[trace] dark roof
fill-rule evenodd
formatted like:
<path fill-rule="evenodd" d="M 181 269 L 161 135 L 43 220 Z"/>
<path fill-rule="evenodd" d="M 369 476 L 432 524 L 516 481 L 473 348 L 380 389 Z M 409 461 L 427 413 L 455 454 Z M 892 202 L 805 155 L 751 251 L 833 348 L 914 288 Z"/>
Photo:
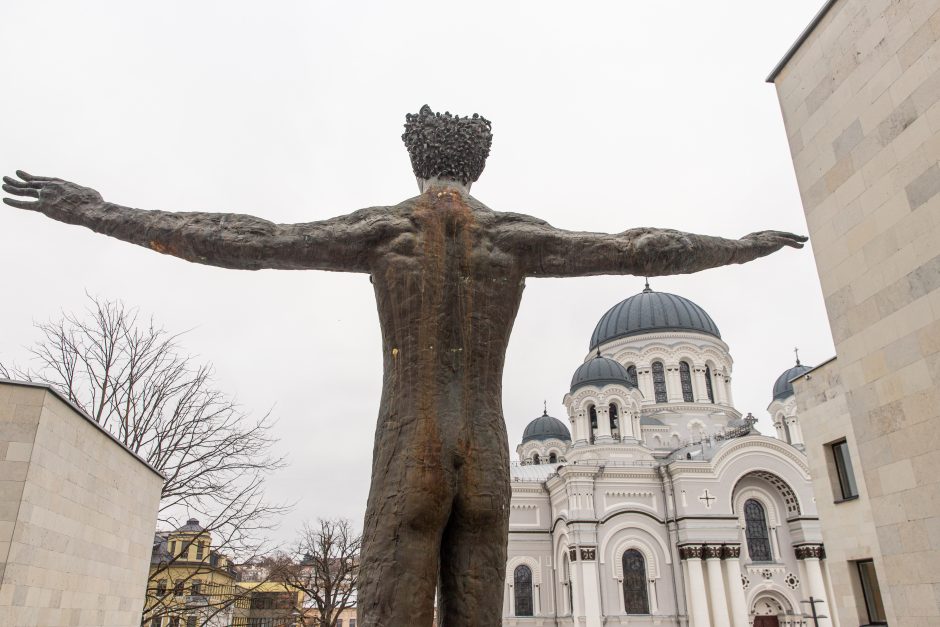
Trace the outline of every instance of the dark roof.
<path fill-rule="evenodd" d="M 182 526 L 175 530 L 175 532 L 191 532 L 200 533 L 206 530 L 205 528 L 200 525 L 198 520 L 194 518 L 188 519 L 186 524 Z"/>
<path fill-rule="evenodd" d="M 570 391 L 573 392 L 582 387 L 593 385 L 600 387 L 607 384 L 617 384 L 632 388 L 637 387 L 636 383 L 623 365 L 612 359 L 598 355 L 594 357 L 580 366 L 575 372 L 572 378 Z"/>
<path fill-rule="evenodd" d="M 535 440 L 539 440 L 558 439 L 567 442 L 571 442 L 570 432 L 566 425 L 559 419 L 549 416 L 546 410 L 542 415 L 531 421 L 526 427 L 523 434 L 522 443 Z"/>
<path fill-rule="evenodd" d="M 803 365 L 798 360 L 796 365 L 783 372 L 776 380 L 773 387 L 773 400 L 781 400 L 794 394 L 793 387 L 791 381 L 812 369 L 814 367 Z"/>
<path fill-rule="evenodd" d="M 644 291 L 628 298 L 608 310 L 597 324 L 591 338 L 590 348 L 593 349 L 610 340 L 643 333 L 663 331 L 691 331 L 708 334 L 720 338 L 720 333 L 714 321 L 701 307 L 686 298 L 672 294 L 652 291 L 647 287 Z"/>

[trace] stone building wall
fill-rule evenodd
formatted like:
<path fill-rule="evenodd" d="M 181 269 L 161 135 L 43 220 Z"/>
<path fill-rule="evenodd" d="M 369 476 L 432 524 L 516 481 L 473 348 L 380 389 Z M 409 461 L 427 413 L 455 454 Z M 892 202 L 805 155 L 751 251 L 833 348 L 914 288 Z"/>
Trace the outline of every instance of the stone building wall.
<path fill-rule="evenodd" d="M 938 624 L 940 616 L 940 388 L 940 0 L 837 0 L 772 76 L 780 102 L 838 358 L 837 365 L 859 457 L 857 468 L 863 475 L 882 557 L 879 574 L 892 625 Z M 819 443 L 806 440 L 810 458 L 822 454 Z"/>
<path fill-rule="evenodd" d="M 162 477 L 82 414 L 45 387 L 0 380 L 0 625 L 15 627 L 37 626 L 130 627 L 139 625 L 142 610 Z"/>
<path fill-rule="evenodd" d="M 832 592 L 831 603 L 842 625 L 861 625 L 868 622 L 854 562 L 870 558 L 874 560 L 876 572 L 885 572 L 877 539 L 868 488 L 860 468 L 853 468 L 860 496 L 851 500 L 843 500 L 833 457 L 828 448 L 830 444 L 844 439 L 848 446 L 850 457 L 856 465 L 860 457 L 842 386 L 837 360 L 833 359 L 810 371 L 793 382 L 804 438 L 813 445 L 812 453 L 808 456 L 818 514 L 823 523 L 822 534 L 827 556 Z"/>

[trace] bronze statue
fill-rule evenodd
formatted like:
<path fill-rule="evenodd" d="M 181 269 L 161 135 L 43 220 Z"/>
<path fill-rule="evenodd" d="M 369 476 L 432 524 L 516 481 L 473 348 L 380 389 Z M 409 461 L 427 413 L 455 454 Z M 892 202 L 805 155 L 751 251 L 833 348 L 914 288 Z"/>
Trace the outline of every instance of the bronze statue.
<path fill-rule="evenodd" d="M 636 228 L 617 234 L 564 231 L 529 215 L 493 211 L 468 193 L 482 172 L 492 139 L 489 120 L 434 113 L 426 106 L 417 114 L 407 116 L 404 135 L 421 193 L 394 206 L 369 208 L 331 219 L 299 224 L 276 224 L 248 215 L 138 210 L 108 203 L 94 190 L 62 180 L 17 172 L 19 180 L 4 176 L 4 191 L 38 200 L 3 199 L 7 204 L 198 263 L 237 269 L 311 269 L 369 273 L 374 287 L 383 336 L 384 383 L 375 437 L 372 476 L 363 535 L 358 619 L 363 627 L 431 626 L 435 589 L 438 585 L 441 626 L 498 626 L 501 617 L 510 496 L 508 441 L 501 409 L 501 387 L 505 351 L 527 277 L 563 277 L 610 274 L 649 276 L 689 273 L 713 267 L 748 262 L 788 246 L 800 249 L 806 237 L 766 230 L 733 240 L 654 228 Z"/>

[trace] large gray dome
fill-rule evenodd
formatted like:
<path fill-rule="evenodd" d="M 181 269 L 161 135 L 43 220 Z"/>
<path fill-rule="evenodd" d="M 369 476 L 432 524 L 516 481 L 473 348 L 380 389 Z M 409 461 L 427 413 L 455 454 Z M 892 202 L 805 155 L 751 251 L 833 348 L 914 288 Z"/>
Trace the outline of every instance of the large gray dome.
<path fill-rule="evenodd" d="M 773 387 L 773 400 L 781 400 L 793 395 L 794 393 L 791 380 L 809 371 L 812 367 L 800 364 L 797 360 L 797 364 L 783 372 L 776 380 Z"/>
<path fill-rule="evenodd" d="M 530 422 L 526 427 L 523 434 L 522 443 L 534 440 L 539 440 L 558 439 L 570 443 L 571 439 L 570 432 L 566 425 L 559 419 L 549 416 L 546 410 L 542 416 L 538 417 Z"/>
<path fill-rule="evenodd" d="M 593 349 L 613 339 L 645 333 L 664 331 L 692 331 L 711 335 L 720 339 L 720 333 L 714 321 L 701 307 L 686 298 L 672 294 L 652 291 L 647 287 L 644 291 L 628 298 L 613 307 L 604 314 L 596 326 L 591 338 L 590 348 Z"/>
<path fill-rule="evenodd" d="M 633 388 L 637 387 L 636 383 L 630 375 L 625 367 L 615 360 L 597 355 L 580 366 L 575 372 L 571 381 L 571 393 L 582 387 L 593 385 L 600 387 L 607 384 L 617 384 Z"/>

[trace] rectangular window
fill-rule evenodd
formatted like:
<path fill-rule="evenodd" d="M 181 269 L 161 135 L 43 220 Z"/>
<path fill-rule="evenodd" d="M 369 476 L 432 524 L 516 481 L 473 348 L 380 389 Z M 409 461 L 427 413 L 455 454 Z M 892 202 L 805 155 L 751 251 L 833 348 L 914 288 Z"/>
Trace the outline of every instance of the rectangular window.
<path fill-rule="evenodd" d="M 191 590 L 191 595 L 198 596 L 202 594 L 201 589 L 201 581 L 197 579 L 192 581 Z"/>
<path fill-rule="evenodd" d="M 169 544 L 169 553 L 171 557 L 175 556 L 175 545 L 176 545 L 175 541 L 171 541 Z"/>
<path fill-rule="evenodd" d="M 184 582 L 180 581 L 175 583 L 174 590 L 174 595 L 177 596 L 182 596 L 184 592 Z"/>
<path fill-rule="evenodd" d="M 162 597 L 166 595 L 167 591 L 167 583 L 165 579 L 162 579 L 157 582 L 156 590 L 156 594 L 158 597 Z M 160 625 L 155 626 L 160 627 Z"/>
<path fill-rule="evenodd" d="M 169 627 L 179 627 L 179 618 L 177 617 L 171 617 L 169 620 Z"/>
<path fill-rule="evenodd" d="M 858 497 L 858 491 L 848 447 L 846 440 L 842 440 L 829 445 L 831 449 L 839 484 L 841 495 L 841 500 L 852 499 Z"/>
<path fill-rule="evenodd" d="M 204 542 L 200 541 L 197 545 L 196 558 L 198 560 L 202 560 L 204 555 Z"/>
<path fill-rule="evenodd" d="M 151 623 L 151 627 L 162 627 L 162 623 L 163 623 L 162 617 L 158 616 L 153 618 Z"/>
<path fill-rule="evenodd" d="M 343 627 L 343 619 L 337 619 L 336 624 L 337 627 Z"/>
<path fill-rule="evenodd" d="M 869 619 L 869 624 L 886 624 L 886 617 L 879 586 L 872 560 L 865 560 L 856 562 L 858 568 L 859 578 Z"/>
<path fill-rule="evenodd" d="M 191 615 L 187 617 L 186 623 L 186 627 L 197 627 L 197 618 L 195 615 Z"/>
<path fill-rule="evenodd" d="M 356 623 L 356 619 L 350 619 L 349 622 L 349 627 L 357 627 Z"/>

